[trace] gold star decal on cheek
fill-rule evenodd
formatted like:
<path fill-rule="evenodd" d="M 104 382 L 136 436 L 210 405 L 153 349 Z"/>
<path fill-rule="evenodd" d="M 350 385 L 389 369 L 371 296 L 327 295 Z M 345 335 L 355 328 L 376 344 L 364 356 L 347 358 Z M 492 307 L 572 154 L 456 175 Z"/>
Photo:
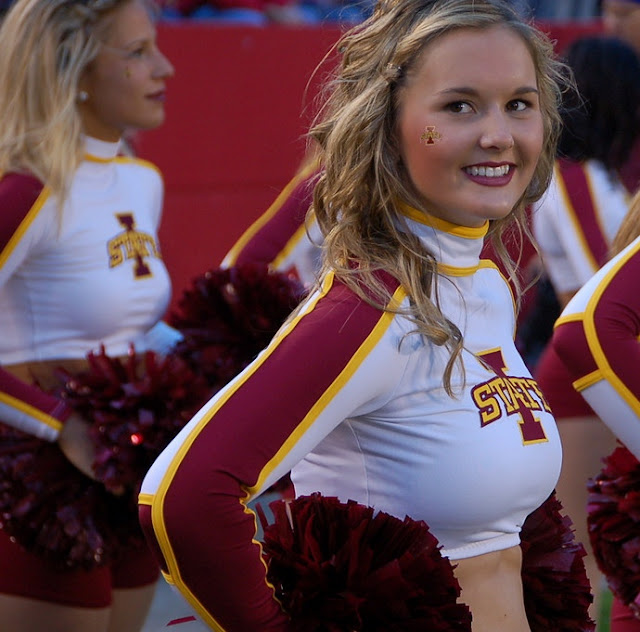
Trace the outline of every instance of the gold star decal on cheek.
<path fill-rule="evenodd" d="M 421 137 L 421 141 L 423 141 L 425 145 L 433 145 L 441 140 L 442 136 L 438 131 L 437 133 L 435 126 L 426 126 L 424 132 Z"/>

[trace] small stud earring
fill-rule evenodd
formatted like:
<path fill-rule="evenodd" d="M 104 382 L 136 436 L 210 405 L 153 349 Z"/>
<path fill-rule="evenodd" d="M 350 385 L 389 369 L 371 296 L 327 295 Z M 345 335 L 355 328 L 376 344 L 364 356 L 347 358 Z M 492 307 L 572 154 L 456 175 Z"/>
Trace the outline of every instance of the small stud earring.
<path fill-rule="evenodd" d="M 125 72 L 125 77 L 128 79 L 132 78 L 131 77 L 131 72 L 129 67 L 126 67 Z"/>
<path fill-rule="evenodd" d="M 87 102 L 89 98 L 89 94 L 86 91 L 82 90 L 78 92 L 77 98 L 78 102 L 83 103 Z"/>

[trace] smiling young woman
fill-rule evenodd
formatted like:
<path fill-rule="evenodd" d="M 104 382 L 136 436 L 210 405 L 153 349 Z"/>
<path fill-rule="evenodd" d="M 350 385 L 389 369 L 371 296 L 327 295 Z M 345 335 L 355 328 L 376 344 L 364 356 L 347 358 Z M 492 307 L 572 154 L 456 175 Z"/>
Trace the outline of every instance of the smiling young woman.
<path fill-rule="evenodd" d="M 299 630 L 274 597 L 255 535 L 255 521 L 245 504 L 290 470 L 297 496 L 316 493 L 358 502 L 395 517 L 426 521 L 454 566 L 463 601 L 471 607 L 473 632 L 529 632 L 521 576 L 520 531 L 525 520 L 552 492 L 560 471 L 561 448 L 552 413 L 514 345 L 515 308 L 509 286 L 495 265 L 480 258 L 484 240 L 489 233 L 495 240 L 515 221 L 525 225 L 525 207 L 543 194 L 551 176 L 559 125 L 560 69 L 548 39 L 526 23 L 503 0 L 393 0 L 380 2 L 371 18 L 345 35 L 337 45 L 342 59 L 324 109 L 310 133 L 319 146 L 320 169 L 311 206 L 323 236 L 323 264 L 318 285 L 271 343 L 237 379 L 208 402 L 154 464 L 144 480 L 140 501 L 140 519 L 167 575 L 211 630 Z"/>
<path fill-rule="evenodd" d="M 520 36 L 504 26 L 494 26 L 483 31 L 460 29 L 445 35 L 426 47 L 418 64 L 408 75 L 406 85 L 401 92 L 398 122 L 403 161 L 413 184 L 423 198 L 428 212 L 442 219 L 465 226 L 480 226 L 488 219 L 501 219 L 510 214 L 532 179 L 543 144 L 543 124 L 538 97 L 536 70 L 527 46 Z M 424 130 L 429 126 L 437 130 L 438 138 L 432 145 L 418 142 Z M 495 71 L 495 56 L 503 60 L 500 74 Z"/>

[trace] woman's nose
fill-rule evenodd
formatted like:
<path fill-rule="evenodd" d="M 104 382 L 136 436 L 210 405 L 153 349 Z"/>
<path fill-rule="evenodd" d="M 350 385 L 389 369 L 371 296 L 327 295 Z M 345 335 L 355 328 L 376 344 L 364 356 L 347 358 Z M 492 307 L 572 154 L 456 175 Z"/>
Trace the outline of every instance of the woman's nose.
<path fill-rule="evenodd" d="M 514 144 L 514 140 L 510 122 L 506 112 L 495 110 L 488 112 L 483 122 L 484 126 L 481 137 L 480 143 L 483 148 L 489 149 L 493 148 L 502 150 L 511 148 Z"/>
<path fill-rule="evenodd" d="M 162 78 L 169 78 L 175 76 L 175 69 L 167 57 L 157 48 L 156 63 L 156 67 L 154 73 L 155 77 Z"/>

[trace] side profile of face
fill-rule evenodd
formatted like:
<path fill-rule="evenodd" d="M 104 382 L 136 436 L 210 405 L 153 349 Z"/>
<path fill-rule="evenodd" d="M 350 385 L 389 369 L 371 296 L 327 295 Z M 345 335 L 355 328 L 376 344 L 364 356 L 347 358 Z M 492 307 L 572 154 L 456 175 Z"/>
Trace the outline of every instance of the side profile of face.
<path fill-rule="evenodd" d="M 85 133 L 105 141 L 117 141 L 126 129 L 152 129 L 162 124 L 165 117 L 164 103 L 167 79 L 174 75 L 173 66 L 158 48 L 156 41 L 156 28 L 142 0 L 131 0 L 113 11 L 108 17 L 110 21 L 103 40 L 103 45 L 95 60 L 90 64 L 80 82 L 79 89 L 87 93 L 86 101 L 78 104 Z"/>
<path fill-rule="evenodd" d="M 397 125 L 402 159 L 414 186 L 423 199 L 425 206 L 432 215 L 455 224 L 472 227 L 481 226 L 488 219 L 500 219 L 508 215 L 524 193 L 532 178 L 543 147 L 543 121 L 540 107 L 535 66 L 527 45 L 518 34 L 506 27 L 497 26 L 484 29 L 459 29 L 443 35 L 427 45 L 401 93 Z"/>
<path fill-rule="evenodd" d="M 602 4 L 602 12 L 603 24 L 605 32 L 626 42 L 635 49 L 638 54 L 640 54 L 640 3 L 632 0 L 604 0 Z"/>

